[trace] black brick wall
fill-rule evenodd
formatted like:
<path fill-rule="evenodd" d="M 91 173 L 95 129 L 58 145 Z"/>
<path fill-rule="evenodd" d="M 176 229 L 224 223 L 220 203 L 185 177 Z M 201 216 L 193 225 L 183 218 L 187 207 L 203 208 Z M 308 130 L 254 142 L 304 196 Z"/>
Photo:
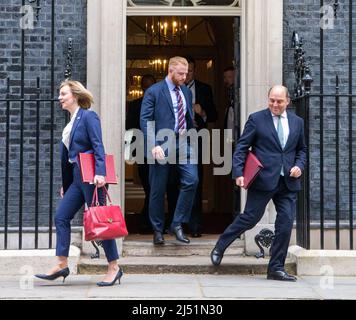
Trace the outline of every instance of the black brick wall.
<path fill-rule="evenodd" d="M 311 69 L 314 81 L 312 85 L 312 93 L 318 94 L 320 90 L 320 4 L 320 0 L 286 0 L 284 4 L 284 47 L 283 70 L 284 82 L 292 93 L 294 88 L 294 51 L 292 47 L 292 37 L 293 31 L 297 31 L 304 40 L 304 47 L 307 59 Z M 324 29 L 324 58 L 323 63 L 324 77 L 324 93 L 335 94 L 335 76 L 338 75 L 340 80 L 340 93 L 348 94 L 349 79 L 348 75 L 349 53 L 349 12 L 348 1 L 341 1 L 333 29 Z M 335 188 L 336 162 L 336 141 L 335 98 L 325 98 L 324 103 L 324 180 L 324 213 L 327 220 L 335 218 L 336 194 Z M 311 195 L 312 217 L 318 220 L 320 213 L 320 126 L 320 98 L 312 98 L 310 102 L 310 131 Z M 348 100 L 343 97 L 340 101 L 340 140 L 340 200 L 341 218 L 345 220 L 348 216 L 349 204 L 349 162 L 348 155 L 349 151 L 348 144 Z M 356 85 L 356 39 L 354 36 L 352 53 L 353 71 L 353 84 Z M 356 98 L 353 104 L 353 136 L 356 137 Z M 352 13 L 353 21 L 353 34 L 356 34 L 356 5 L 354 1 Z M 353 166 L 354 178 L 356 175 L 356 143 L 353 142 Z M 324 5 L 332 5 L 335 1 L 324 1 Z M 354 213 L 356 208 L 356 198 L 354 193 Z M 354 182 L 354 192 L 356 186 Z"/>
<path fill-rule="evenodd" d="M 19 193 L 20 146 L 21 142 L 24 148 L 23 185 L 23 226 L 33 226 L 35 217 L 35 184 L 36 120 L 36 103 L 26 102 L 24 106 L 24 139 L 20 142 L 20 111 L 21 105 L 17 102 L 12 102 L 10 110 L 10 142 L 9 227 L 18 225 L 19 203 L 18 199 Z M 55 6 L 55 24 L 54 57 L 53 65 L 55 84 L 54 97 L 58 97 L 58 86 L 63 79 L 66 62 L 67 41 L 70 36 L 73 40 L 73 61 L 72 78 L 85 83 L 86 77 L 86 0 L 80 0 L 65 1 L 61 0 L 54 0 Z M 25 98 L 35 98 L 36 78 L 41 77 L 41 99 L 51 98 L 51 71 L 52 67 L 51 54 L 51 1 L 42 0 L 38 19 L 34 25 L 34 29 L 25 30 L 25 66 L 24 71 Z M 6 78 L 10 77 L 10 96 L 14 97 L 20 95 L 21 77 L 21 36 L 20 19 L 22 15 L 20 11 L 22 0 L 0 0 L 0 98 L 6 98 Z M 48 225 L 49 211 L 50 165 L 51 103 L 42 102 L 40 106 L 40 164 L 39 221 L 42 226 Z M 53 214 L 58 201 L 58 191 L 61 185 L 59 154 L 59 143 L 65 123 L 65 114 L 57 102 L 54 105 L 54 131 Z M 4 212 L 5 158 L 5 144 L 6 103 L 0 101 L 0 226 L 3 226 Z M 78 216 L 73 222 L 77 224 L 82 220 Z"/>

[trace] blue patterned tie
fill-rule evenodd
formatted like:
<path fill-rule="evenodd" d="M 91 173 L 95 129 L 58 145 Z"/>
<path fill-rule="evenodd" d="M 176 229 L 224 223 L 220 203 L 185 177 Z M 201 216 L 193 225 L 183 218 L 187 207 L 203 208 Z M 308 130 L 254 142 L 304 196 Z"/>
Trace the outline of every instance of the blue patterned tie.
<path fill-rule="evenodd" d="M 281 116 L 278 116 L 278 120 L 277 129 L 278 136 L 282 149 L 283 149 L 285 145 L 284 138 L 284 133 L 282 124 L 281 120 Z"/>
<path fill-rule="evenodd" d="M 285 144 L 284 137 L 284 133 L 282 124 L 281 120 L 281 116 L 278 116 L 277 132 L 278 136 L 282 149 L 284 149 Z M 281 175 L 284 176 L 283 165 L 282 166 L 281 171 Z"/>
<path fill-rule="evenodd" d="M 174 89 L 174 90 L 176 93 L 178 109 L 178 133 L 181 133 L 186 127 L 185 117 L 184 112 L 183 100 L 181 96 L 180 91 L 178 86 L 177 85 Z"/>

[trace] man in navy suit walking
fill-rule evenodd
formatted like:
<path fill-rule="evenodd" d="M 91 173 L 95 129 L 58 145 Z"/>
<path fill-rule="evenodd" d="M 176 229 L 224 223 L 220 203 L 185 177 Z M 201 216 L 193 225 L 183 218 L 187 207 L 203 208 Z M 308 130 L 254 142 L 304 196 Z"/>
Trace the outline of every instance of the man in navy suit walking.
<path fill-rule="evenodd" d="M 251 114 L 246 124 L 242 135 L 237 143 L 233 160 L 233 177 L 236 181 L 236 185 L 243 187 L 244 183 L 243 170 L 248 150 L 251 146 L 253 151 L 264 167 L 256 179 L 249 188 L 244 213 L 237 216 L 220 237 L 211 253 L 211 260 L 214 265 L 220 265 L 225 249 L 238 237 L 247 230 L 251 229 L 257 224 L 264 214 L 266 205 L 272 199 L 275 205 L 277 213 L 275 224 L 275 236 L 271 249 L 271 256 L 268 267 L 267 279 L 286 281 L 296 281 L 296 277 L 288 274 L 284 269 L 296 208 L 297 193 L 301 188 L 300 178 L 306 162 L 306 154 L 307 148 L 305 144 L 303 120 L 294 114 L 286 110 L 290 100 L 287 88 L 279 85 L 271 88 L 268 95 L 268 108 L 264 110 Z"/>
<path fill-rule="evenodd" d="M 214 103 L 212 90 L 211 86 L 198 80 L 195 78 L 196 70 L 196 62 L 194 58 L 190 56 L 186 56 L 188 63 L 188 74 L 185 83 L 192 93 L 192 102 L 194 113 L 194 124 L 197 131 L 207 128 L 207 123 L 214 122 L 217 118 L 217 114 Z M 202 237 L 203 217 L 202 213 L 203 181 L 203 166 L 202 141 L 200 138 L 198 141 L 197 155 L 198 159 L 198 173 L 199 181 L 190 218 L 189 225 L 192 237 Z"/>
<path fill-rule="evenodd" d="M 188 223 L 198 182 L 197 164 L 192 161 L 195 157 L 194 152 L 184 137 L 188 130 L 194 128 L 193 119 L 192 98 L 190 90 L 184 85 L 188 71 L 188 63 L 186 59 L 181 57 L 174 57 L 169 60 L 167 78 L 151 86 L 145 93 L 142 103 L 140 119 L 141 128 L 145 138 L 145 150 L 148 159 L 154 159 L 149 169 L 149 178 L 151 190 L 149 205 L 149 214 L 154 232 L 153 242 L 156 246 L 164 244 L 163 232 L 164 226 L 164 196 L 166 191 L 170 165 L 169 159 L 179 160 L 176 165 L 180 180 L 180 190 L 174 215 L 170 228 L 171 232 L 175 234 L 177 240 L 184 243 L 191 242 L 185 235 L 182 228 L 182 223 Z M 156 137 L 158 132 L 167 128 L 173 136 L 174 143 L 170 146 L 168 136 L 161 140 Z M 181 155 L 182 153 L 186 155 L 185 159 L 177 159 L 175 155 Z"/>

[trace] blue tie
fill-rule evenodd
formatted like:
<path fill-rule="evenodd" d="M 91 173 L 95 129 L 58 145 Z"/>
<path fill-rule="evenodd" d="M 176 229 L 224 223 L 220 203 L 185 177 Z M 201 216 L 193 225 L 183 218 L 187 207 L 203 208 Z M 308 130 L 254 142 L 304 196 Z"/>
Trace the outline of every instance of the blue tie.
<path fill-rule="evenodd" d="M 282 149 L 284 149 L 285 143 L 284 139 L 284 135 L 283 128 L 281 120 L 281 116 L 278 116 L 277 132 L 278 136 Z M 282 166 L 281 171 L 281 175 L 284 176 L 283 165 Z"/>
<path fill-rule="evenodd" d="M 278 116 L 278 120 L 277 129 L 278 136 L 282 149 L 283 149 L 285 145 L 284 138 L 284 133 L 282 124 L 281 120 L 281 116 Z"/>

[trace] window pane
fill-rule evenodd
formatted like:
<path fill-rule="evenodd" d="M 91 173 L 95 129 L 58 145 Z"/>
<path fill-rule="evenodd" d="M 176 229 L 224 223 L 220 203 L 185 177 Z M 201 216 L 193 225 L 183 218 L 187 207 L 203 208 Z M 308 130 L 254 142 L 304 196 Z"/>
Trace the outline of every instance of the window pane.
<path fill-rule="evenodd" d="M 191 6 L 204 6 L 208 5 L 221 6 L 239 6 L 239 1 L 237 0 L 128 0 L 128 7 L 137 6 Z"/>

